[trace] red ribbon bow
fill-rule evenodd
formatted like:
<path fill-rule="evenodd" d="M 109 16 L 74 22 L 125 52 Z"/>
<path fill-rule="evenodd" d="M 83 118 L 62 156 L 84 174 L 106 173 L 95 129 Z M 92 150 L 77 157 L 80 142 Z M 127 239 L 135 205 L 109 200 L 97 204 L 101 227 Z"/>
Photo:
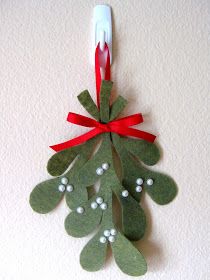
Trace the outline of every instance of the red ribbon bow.
<path fill-rule="evenodd" d="M 146 132 L 129 127 L 143 122 L 143 117 L 140 113 L 129 116 L 115 120 L 105 124 L 99 122 L 93 119 L 74 113 L 69 112 L 67 119 L 68 122 L 86 127 L 94 127 L 93 129 L 86 133 L 82 135 L 62 143 L 56 145 L 50 146 L 53 150 L 57 152 L 83 143 L 88 140 L 100 134 L 108 132 L 113 132 L 125 136 L 132 136 L 138 138 L 143 139 L 150 142 L 154 142 L 156 136 Z M 97 103 L 99 108 L 100 98 L 101 74 L 100 71 L 100 56 L 101 52 L 98 44 L 96 48 L 95 57 L 95 69 L 96 83 Z M 111 73 L 110 72 L 110 56 L 108 46 L 109 45 L 105 44 L 105 51 L 107 51 L 107 55 L 105 69 L 105 80 L 110 80 Z"/>
<path fill-rule="evenodd" d="M 127 136 L 131 136 L 143 139 L 150 142 L 154 142 L 156 136 L 146 132 L 129 127 L 143 122 L 142 114 L 139 113 L 112 121 L 108 123 L 104 124 L 97 121 L 88 117 L 73 113 L 70 112 L 67 117 L 67 121 L 71 123 L 87 127 L 95 127 L 92 130 L 77 137 L 62 143 L 56 145 L 50 146 L 56 152 L 81 144 L 97 135 L 108 132 L 113 132 L 122 135 Z"/>

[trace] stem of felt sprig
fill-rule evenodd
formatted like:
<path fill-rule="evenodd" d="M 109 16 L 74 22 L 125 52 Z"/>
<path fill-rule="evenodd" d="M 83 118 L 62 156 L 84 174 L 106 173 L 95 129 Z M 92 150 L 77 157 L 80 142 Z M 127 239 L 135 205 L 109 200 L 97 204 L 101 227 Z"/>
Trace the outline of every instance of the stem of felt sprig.
<path fill-rule="evenodd" d="M 99 59 L 106 53 L 107 53 L 106 57 L 105 62 L 104 80 L 110 80 L 111 78 L 110 58 L 109 48 L 106 42 L 105 45 L 103 52 L 102 50 L 101 52 L 100 46 L 100 42 L 99 42 L 96 48 L 95 53 L 95 73 L 96 87 L 97 103 L 98 109 L 100 106 L 100 90 L 102 79 L 101 71 L 102 65 L 101 60 L 103 59 Z"/>

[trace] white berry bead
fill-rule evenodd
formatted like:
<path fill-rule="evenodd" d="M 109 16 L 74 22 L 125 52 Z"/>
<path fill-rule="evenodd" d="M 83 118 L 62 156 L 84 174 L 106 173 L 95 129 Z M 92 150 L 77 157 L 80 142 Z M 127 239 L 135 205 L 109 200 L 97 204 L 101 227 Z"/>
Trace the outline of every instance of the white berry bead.
<path fill-rule="evenodd" d="M 124 197 L 128 197 L 129 193 L 127 190 L 123 190 L 122 193 L 123 198 Z"/>
<path fill-rule="evenodd" d="M 61 192 L 64 192 L 65 190 L 65 186 L 61 184 L 61 185 L 58 186 L 58 190 Z"/>
<path fill-rule="evenodd" d="M 137 187 L 136 185 L 136 192 L 141 192 L 142 191 L 142 187 L 138 185 Z"/>
<path fill-rule="evenodd" d="M 66 189 L 68 192 L 72 192 L 74 188 L 73 185 L 67 185 Z"/>
<path fill-rule="evenodd" d="M 77 213 L 82 214 L 84 213 L 84 208 L 83 207 L 79 207 L 76 209 Z"/>
<path fill-rule="evenodd" d="M 117 234 L 117 230 L 113 228 L 110 230 L 111 235 L 114 236 Z"/>
<path fill-rule="evenodd" d="M 64 177 L 61 179 L 61 183 L 65 185 L 68 183 L 68 178 Z"/>
<path fill-rule="evenodd" d="M 99 240 L 101 244 L 102 243 L 106 243 L 106 237 L 105 236 L 101 236 Z"/>
<path fill-rule="evenodd" d="M 136 183 L 138 185 L 142 185 L 143 183 L 143 179 L 141 178 L 137 178 Z"/>
<path fill-rule="evenodd" d="M 105 172 L 104 171 L 102 167 L 100 167 L 96 169 L 96 174 L 100 176 L 101 175 Z"/>
<path fill-rule="evenodd" d="M 153 184 L 153 180 L 152 179 L 148 179 L 147 181 L 147 185 L 152 186 Z"/>
<path fill-rule="evenodd" d="M 103 202 L 103 198 L 101 197 L 97 197 L 96 200 L 97 204 L 102 204 Z"/>
<path fill-rule="evenodd" d="M 107 208 L 107 204 L 106 203 L 102 203 L 100 206 L 100 207 L 102 210 L 106 210 Z"/>
<path fill-rule="evenodd" d="M 96 209 L 98 206 L 98 205 L 95 201 L 91 203 L 91 207 L 92 209 Z"/>
<path fill-rule="evenodd" d="M 113 236 L 109 236 L 108 238 L 109 242 L 113 243 L 115 241 L 115 237 Z"/>
<path fill-rule="evenodd" d="M 107 163 L 103 163 L 102 166 L 103 170 L 108 170 L 109 168 L 109 164 Z"/>
<path fill-rule="evenodd" d="M 103 234 L 104 234 L 105 237 L 109 237 L 111 233 L 110 234 L 110 230 L 105 230 Z"/>

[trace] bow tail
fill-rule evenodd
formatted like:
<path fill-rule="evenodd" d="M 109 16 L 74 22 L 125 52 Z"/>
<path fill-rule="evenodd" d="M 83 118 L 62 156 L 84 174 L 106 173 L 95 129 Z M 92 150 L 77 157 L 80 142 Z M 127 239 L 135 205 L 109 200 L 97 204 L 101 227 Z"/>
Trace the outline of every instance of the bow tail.
<path fill-rule="evenodd" d="M 99 128 L 95 128 L 91 130 L 90 131 L 79 136 L 62 143 L 51 146 L 49 147 L 52 149 L 57 152 L 83 143 L 99 134 L 103 133 L 105 131 L 103 131 Z"/>
<path fill-rule="evenodd" d="M 132 128 L 116 126 L 112 126 L 111 131 L 124 136 L 132 136 L 138 138 L 143 139 L 149 142 L 153 143 L 156 137 L 156 136 L 147 132 L 139 130 Z"/>

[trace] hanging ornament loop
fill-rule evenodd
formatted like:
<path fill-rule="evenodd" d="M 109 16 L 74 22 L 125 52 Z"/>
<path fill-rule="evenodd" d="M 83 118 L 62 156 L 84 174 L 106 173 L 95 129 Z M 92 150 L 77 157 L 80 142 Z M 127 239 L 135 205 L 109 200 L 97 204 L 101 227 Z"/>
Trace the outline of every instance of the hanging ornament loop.
<path fill-rule="evenodd" d="M 103 79 L 106 80 L 110 80 L 111 78 L 110 59 L 110 54 L 108 45 L 105 41 L 103 52 L 101 49 L 103 46 L 103 42 L 99 42 L 96 48 L 95 53 L 95 73 L 96 87 L 97 103 L 98 109 L 100 106 L 100 90 L 102 78 L 102 74 L 104 76 Z M 104 74 L 103 72 L 104 69 Z"/>

